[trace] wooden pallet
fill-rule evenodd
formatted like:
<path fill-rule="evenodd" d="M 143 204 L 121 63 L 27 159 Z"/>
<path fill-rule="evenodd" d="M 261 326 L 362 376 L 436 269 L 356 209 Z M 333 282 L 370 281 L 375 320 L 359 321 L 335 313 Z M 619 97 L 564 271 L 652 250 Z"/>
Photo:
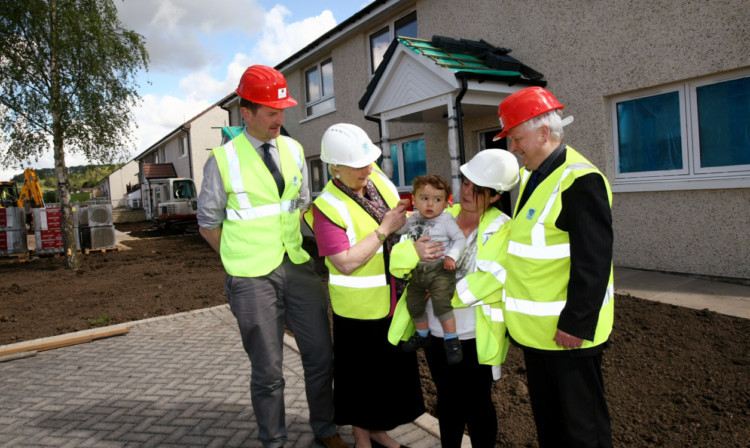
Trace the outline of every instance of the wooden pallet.
<path fill-rule="evenodd" d="M 89 249 L 85 249 L 83 250 L 84 254 L 88 255 L 89 253 L 96 252 L 106 252 L 115 251 L 119 252 L 122 248 L 119 246 L 114 246 L 116 247 L 103 248 Z"/>
<path fill-rule="evenodd" d="M 19 263 L 28 261 L 31 259 L 29 250 L 22 253 L 18 253 L 6 254 L 0 255 L 0 262 L 8 264 L 13 263 Z"/>

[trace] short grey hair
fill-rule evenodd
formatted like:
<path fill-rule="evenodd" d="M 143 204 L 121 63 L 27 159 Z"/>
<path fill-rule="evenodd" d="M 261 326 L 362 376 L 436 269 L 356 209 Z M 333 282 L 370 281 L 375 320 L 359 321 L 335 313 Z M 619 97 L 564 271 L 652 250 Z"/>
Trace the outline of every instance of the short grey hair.
<path fill-rule="evenodd" d="M 535 130 L 545 125 L 549 128 L 550 134 L 554 139 L 562 141 L 564 134 L 561 114 L 559 110 L 553 110 L 528 120 L 524 124 L 531 130 Z"/>

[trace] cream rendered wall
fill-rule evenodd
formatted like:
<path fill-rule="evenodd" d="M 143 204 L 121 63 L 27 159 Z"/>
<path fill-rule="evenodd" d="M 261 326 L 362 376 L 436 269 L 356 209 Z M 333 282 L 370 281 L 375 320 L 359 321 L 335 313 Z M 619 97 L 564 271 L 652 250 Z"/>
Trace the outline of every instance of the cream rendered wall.
<path fill-rule="evenodd" d="M 221 127 L 229 125 L 229 115 L 227 111 L 217 106 L 215 106 L 210 109 L 190 122 L 190 145 L 192 161 L 192 177 L 199 193 L 202 184 L 203 176 L 203 168 L 210 154 L 211 149 L 220 146 L 222 140 Z"/>
<path fill-rule="evenodd" d="M 127 206 L 126 198 L 127 192 L 127 185 L 136 186 L 139 182 L 138 174 L 139 172 L 139 166 L 137 161 L 130 161 L 108 176 L 110 200 L 112 204 L 113 208 L 123 207 Z"/>

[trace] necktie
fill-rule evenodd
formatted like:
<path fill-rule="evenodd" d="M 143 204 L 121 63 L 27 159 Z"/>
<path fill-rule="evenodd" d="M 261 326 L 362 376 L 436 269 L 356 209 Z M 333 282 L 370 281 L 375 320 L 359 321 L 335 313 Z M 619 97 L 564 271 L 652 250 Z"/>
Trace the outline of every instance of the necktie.
<path fill-rule="evenodd" d="M 277 185 L 279 196 L 282 196 L 284 189 L 284 181 L 281 173 L 273 160 L 271 156 L 270 149 L 270 144 L 265 143 L 261 146 L 264 152 L 263 157 L 264 162 L 272 175 Z"/>
<path fill-rule="evenodd" d="M 539 172 L 535 169 L 531 174 L 527 183 L 524 189 L 520 205 L 519 204 L 519 209 L 523 207 L 530 196 L 533 192 L 537 185 L 539 176 Z"/>

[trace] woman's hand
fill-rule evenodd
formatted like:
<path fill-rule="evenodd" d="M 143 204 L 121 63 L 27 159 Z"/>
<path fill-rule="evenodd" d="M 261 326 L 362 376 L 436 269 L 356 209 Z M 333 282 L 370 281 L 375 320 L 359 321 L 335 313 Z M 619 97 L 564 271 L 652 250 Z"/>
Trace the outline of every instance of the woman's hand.
<path fill-rule="evenodd" d="M 406 207 L 401 200 L 396 207 L 386 213 L 379 227 L 384 234 L 389 235 L 400 229 L 406 223 Z"/>
<path fill-rule="evenodd" d="M 422 236 L 414 243 L 415 249 L 421 261 L 430 262 L 434 261 L 441 257 L 444 252 L 444 248 L 441 242 L 430 242 L 430 236 Z"/>

